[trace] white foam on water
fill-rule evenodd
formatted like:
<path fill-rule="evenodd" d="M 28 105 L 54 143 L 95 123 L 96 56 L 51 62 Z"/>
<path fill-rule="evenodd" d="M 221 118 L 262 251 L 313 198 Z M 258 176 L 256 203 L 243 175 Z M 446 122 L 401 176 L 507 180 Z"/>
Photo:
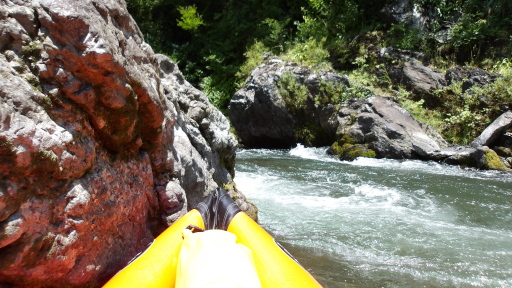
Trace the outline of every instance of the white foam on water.
<path fill-rule="evenodd" d="M 360 157 L 351 162 L 345 161 L 342 163 L 355 166 L 368 167 L 383 168 L 391 170 L 414 171 L 422 173 L 427 173 L 437 175 L 441 175 L 458 176 L 466 178 L 481 179 L 497 178 L 503 181 L 512 182 L 512 177 L 508 177 L 504 172 L 487 170 L 479 170 L 472 168 L 463 168 L 459 166 L 440 163 L 432 161 L 410 160 L 380 159 Z"/>
<path fill-rule="evenodd" d="M 378 279 L 395 279 L 397 287 L 512 287 L 512 271 L 507 263 L 512 263 L 512 255 L 510 235 L 505 230 L 465 221 L 471 211 L 464 211 L 456 200 L 464 195 L 451 195 L 429 190 L 429 185 L 400 185 L 423 174 L 431 174 L 428 179 L 438 179 L 436 175 L 455 175 L 457 184 L 446 189 L 462 189 L 464 178 L 491 179 L 498 189 L 503 190 L 500 173 L 467 169 L 430 162 L 360 158 L 352 162 L 338 161 L 323 154 L 322 149 L 299 146 L 289 151 L 244 151 L 242 156 L 259 155 L 279 161 L 253 171 L 261 162 L 251 159 L 249 171 L 237 172 L 235 180 L 239 189 L 261 209 L 260 219 L 267 228 L 286 242 L 302 247 L 312 247 L 338 260 L 369 279 L 376 279 L 374 283 L 382 283 Z M 492 210 L 505 211 L 510 208 L 510 202 L 481 202 L 478 198 L 472 202 L 475 207 L 484 206 Z M 299 159 L 288 176 L 285 169 L 274 173 L 271 167 L 287 165 L 291 158 Z M 365 170 L 371 170 L 386 175 L 399 175 L 396 181 L 380 181 Z M 332 275 L 339 274 L 338 268 L 333 268 Z M 261 161 L 262 165 L 268 165 L 268 161 Z M 445 177 L 445 181 L 453 181 Z"/>
<path fill-rule="evenodd" d="M 326 152 L 327 148 L 322 148 L 306 147 L 301 144 L 297 144 L 297 146 L 289 151 L 289 155 L 305 159 L 317 160 L 327 162 L 340 162 L 340 161 L 333 157 L 329 156 Z"/>

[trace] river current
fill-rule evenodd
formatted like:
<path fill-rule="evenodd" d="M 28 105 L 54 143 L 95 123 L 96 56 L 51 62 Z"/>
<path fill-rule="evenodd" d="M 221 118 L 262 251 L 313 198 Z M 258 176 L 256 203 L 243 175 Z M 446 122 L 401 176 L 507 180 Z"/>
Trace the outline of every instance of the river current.
<path fill-rule="evenodd" d="M 325 287 L 512 287 L 512 175 L 503 172 L 474 170 L 422 161 L 359 158 L 352 162 L 344 162 L 327 156 L 324 148 L 307 148 L 300 146 L 290 150 L 239 150 L 237 154 L 235 183 L 248 199 L 258 206 L 260 223 L 297 258 L 300 263 Z"/>

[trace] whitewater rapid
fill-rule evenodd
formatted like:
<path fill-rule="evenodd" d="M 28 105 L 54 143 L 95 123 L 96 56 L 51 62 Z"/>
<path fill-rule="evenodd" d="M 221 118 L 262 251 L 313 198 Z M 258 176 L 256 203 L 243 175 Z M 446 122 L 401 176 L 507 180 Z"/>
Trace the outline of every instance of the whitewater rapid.
<path fill-rule="evenodd" d="M 289 249 L 299 260 L 326 287 L 512 287 L 512 182 L 510 174 L 493 171 L 482 171 L 421 161 L 360 158 L 352 162 L 343 162 L 327 155 L 324 148 L 308 148 L 300 146 L 290 150 L 239 150 L 237 156 L 235 183 L 240 190 L 259 207 L 260 223 Z"/>

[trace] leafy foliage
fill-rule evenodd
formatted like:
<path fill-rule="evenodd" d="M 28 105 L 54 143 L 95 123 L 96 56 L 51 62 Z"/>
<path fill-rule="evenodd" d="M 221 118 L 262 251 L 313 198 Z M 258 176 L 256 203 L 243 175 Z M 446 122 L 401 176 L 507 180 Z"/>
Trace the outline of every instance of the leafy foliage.
<path fill-rule="evenodd" d="M 235 75 L 237 77 L 242 80 L 246 79 L 251 73 L 253 69 L 262 63 L 264 59 L 264 53 L 270 50 L 262 43 L 263 42 L 258 41 L 252 45 L 247 51 L 244 55 L 246 58 L 246 60 Z"/>
<path fill-rule="evenodd" d="M 495 70 L 503 75 L 492 84 L 481 87 L 477 85 L 468 90 L 463 91 L 462 86 L 462 82 L 456 82 L 446 87 L 435 92 L 436 97 L 440 99 L 441 106 L 436 108 L 436 110 L 430 110 L 425 108 L 422 100 L 417 102 L 409 99 L 406 91 L 402 90 L 402 95 L 400 98 L 400 104 L 414 116 L 418 120 L 428 123 L 441 132 L 448 142 L 467 145 L 476 137 L 495 119 L 504 112 L 503 107 L 512 107 L 512 61 L 507 58 L 495 66 Z"/>
<path fill-rule="evenodd" d="M 323 41 L 318 41 L 314 39 L 310 39 L 304 43 L 294 45 L 284 54 L 282 58 L 287 61 L 296 62 L 304 66 L 310 67 L 314 69 L 328 69 L 331 67 L 328 61 L 329 53 L 322 45 Z"/>
<path fill-rule="evenodd" d="M 177 25 L 185 30 L 190 31 L 195 31 L 200 27 L 198 26 L 204 25 L 204 23 L 201 16 L 197 13 L 197 7 L 194 5 L 190 6 L 178 6 L 177 8 L 180 14 L 181 14 L 181 19 L 177 20 Z"/>
<path fill-rule="evenodd" d="M 316 69 L 335 69 L 349 75 L 349 85 L 321 82 L 315 104 L 342 103 L 354 97 L 365 98 L 376 93 L 396 98 L 414 117 L 435 127 L 452 143 L 468 143 L 507 107 L 512 107 L 512 77 L 511 73 L 512 43 L 512 0 L 412 0 L 418 11 L 428 14 L 431 20 L 425 23 L 425 30 L 413 29 L 406 23 L 386 25 L 380 21 L 380 12 L 386 4 L 396 2 L 391 0 L 218 0 L 127 0 L 129 10 L 155 51 L 166 54 L 175 59 L 181 70 L 192 84 L 200 86 L 215 106 L 225 112 L 233 93 L 243 85 L 252 70 L 263 62 L 266 56 L 273 55 Z M 434 59 L 433 64 L 440 68 L 448 68 L 452 65 L 485 65 L 504 75 L 492 85 L 473 88 L 463 93 L 460 82 L 435 93 L 442 104 L 434 110 L 425 108 L 423 101 L 413 101 L 402 87 L 393 87 L 385 68 L 377 64 L 377 55 L 368 52 L 370 46 L 383 47 L 388 46 L 422 52 Z M 280 92 L 290 110 L 302 109 L 308 94 L 307 88 L 285 73 L 279 82 Z M 296 131 L 296 137 L 306 144 L 320 138 L 314 126 L 305 125 Z"/>
<path fill-rule="evenodd" d="M 426 44 L 426 40 L 419 29 L 407 27 L 406 23 L 402 22 L 397 24 L 392 24 L 390 29 L 388 31 L 388 37 L 390 41 L 389 45 L 398 48 L 408 50 L 419 50 Z"/>
<path fill-rule="evenodd" d="M 285 72 L 281 77 L 277 85 L 279 88 L 279 94 L 283 99 L 285 103 L 288 110 L 292 112 L 296 112 L 305 107 L 308 94 L 308 90 L 306 86 L 301 84 L 296 81 L 296 77 L 294 73 L 290 72 Z"/>

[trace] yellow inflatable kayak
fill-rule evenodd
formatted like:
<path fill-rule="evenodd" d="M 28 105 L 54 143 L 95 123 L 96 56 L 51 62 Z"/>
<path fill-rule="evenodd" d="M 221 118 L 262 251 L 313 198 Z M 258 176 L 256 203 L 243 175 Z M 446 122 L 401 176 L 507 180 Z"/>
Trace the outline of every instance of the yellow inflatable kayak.
<path fill-rule="evenodd" d="M 300 265 L 276 244 L 273 238 L 244 212 L 237 211 L 229 222 L 226 231 L 220 230 L 212 230 L 235 235 L 226 237 L 243 247 L 242 251 L 248 251 L 252 255 L 248 261 L 254 266 L 257 277 L 255 284 L 225 286 L 205 285 L 190 285 L 182 283 L 192 283 L 178 278 L 196 274 L 194 266 L 188 271 L 184 271 L 180 263 L 186 263 L 191 252 L 203 253 L 189 247 L 192 244 L 187 244 L 187 240 L 192 232 L 184 233 L 190 225 L 200 229 L 205 229 L 204 213 L 200 213 L 201 209 L 193 209 L 158 236 L 147 250 L 112 278 L 104 287 L 108 288 L 117 287 L 159 287 L 163 288 L 176 287 L 266 287 L 270 288 L 291 287 L 322 287 L 319 283 Z M 218 276 L 214 270 L 219 268 L 223 269 L 222 257 L 212 256 L 217 258 L 212 260 L 216 265 L 204 264 L 203 259 L 209 259 L 207 254 L 200 262 L 187 261 L 189 263 L 200 263 L 209 266 L 212 273 Z M 201 273 L 200 277 L 203 283 L 207 283 L 209 275 L 204 269 L 196 273 Z M 232 265 L 227 270 L 243 266 L 229 260 Z M 217 237 L 215 233 L 207 234 L 203 232 L 194 233 L 212 237 Z M 234 277 L 239 276 L 238 271 L 226 271 Z M 219 254 L 223 248 L 219 248 L 209 252 Z M 186 257 L 183 250 L 187 250 Z M 199 240 L 205 242 L 210 240 Z"/>

